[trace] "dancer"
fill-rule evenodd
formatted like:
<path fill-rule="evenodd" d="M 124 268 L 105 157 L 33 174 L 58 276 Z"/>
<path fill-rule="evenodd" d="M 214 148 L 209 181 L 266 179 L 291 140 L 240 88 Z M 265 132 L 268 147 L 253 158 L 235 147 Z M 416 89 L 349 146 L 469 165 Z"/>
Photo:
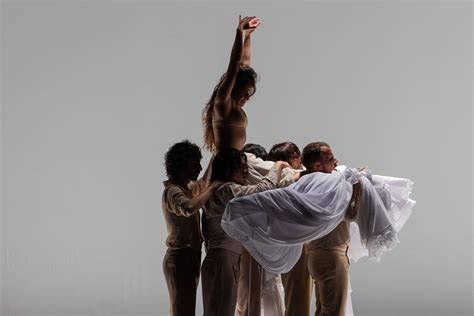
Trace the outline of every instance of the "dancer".
<path fill-rule="evenodd" d="M 259 18 L 251 17 L 239 18 L 239 21 L 227 71 L 221 78 L 219 83 L 215 87 L 210 99 L 203 110 L 204 140 L 204 147 L 212 152 L 229 148 L 242 149 L 246 141 L 247 116 L 243 109 L 244 105 L 256 91 L 257 74 L 251 67 L 251 35 L 260 24 Z M 260 315 L 260 305 L 262 272 L 260 267 L 251 257 L 244 248 L 241 260 L 241 279 L 239 283 L 237 315 Z M 265 163 L 249 153 L 247 157 L 248 171 L 248 184 L 256 184 L 266 175 L 271 167 L 271 164 Z"/>
<path fill-rule="evenodd" d="M 195 315 L 196 293 L 200 273 L 201 251 L 202 239 L 199 224 L 199 210 L 218 186 L 218 181 L 206 189 L 204 179 L 197 182 L 189 182 L 196 181 L 202 168 L 200 164 L 202 157 L 198 146 L 188 141 L 183 141 L 172 145 L 165 156 L 165 163 L 168 180 L 163 183 L 165 187 L 162 197 L 162 207 L 168 233 L 166 244 L 168 248 L 163 261 L 163 270 L 168 289 L 170 304 L 170 315 L 177 316 L 186 316 Z"/>
<path fill-rule="evenodd" d="M 227 71 L 221 78 L 219 83 L 215 87 L 210 99 L 203 110 L 204 136 L 205 148 L 212 151 L 228 148 L 235 148 L 241 150 L 245 144 L 246 138 L 247 117 L 243 109 L 244 105 L 255 92 L 257 75 L 255 71 L 250 67 L 251 55 L 250 49 L 251 33 L 260 25 L 260 21 L 254 17 L 244 17 L 242 20 L 239 16 L 239 21 Z M 245 31 L 245 40 L 242 38 Z"/>
<path fill-rule="evenodd" d="M 225 182 L 213 194 L 204 207 L 204 215 L 207 223 L 208 233 L 208 251 L 202 266 L 202 289 L 204 308 L 204 316 L 233 316 L 235 312 L 240 265 L 241 243 L 227 235 L 221 228 L 221 218 L 227 204 L 231 199 L 270 189 L 274 187 L 281 175 L 281 169 L 287 165 L 283 162 L 277 162 L 270 171 L 268 176 L 255 185 L 246 185 L 248 174 L 246 155 L 240 150 L 229 148 L 218 152 L 213 159 L 212 168 L 211 183 L 218 181 Z"/>
<path fill-rule="evenodd" d="M 350 238 L 349 231 L 349 222 L 355 220 L 359 206 L 361 191 L 361 185 L 358 181 L 353 187 L 352 196 L 347 209 L 345 217 L 336 228 L 326 235 L 308 243 L 308 269 L 314 281 L 316 300 L 316 316 L 345 316 L 346 303 L 348 295 L 349 279 L 349 259 L 347 256 L 348 246 Z M 332 173 L 337 166 L 337 161 L 333 154 L 329 144 L 322 142 L 315 142 L 307 145 L 303 151 L 303 163 L 306 168 L 308 173 L 318 172 L 327 173 Z"/>
<path fill-rule="evenodd" d="M 285 169 L 281 179 L 277 187 L 285 187 L 293 183 L 299 179 L 301 171 L 303 171 L 303 167 L 301 163 L 301 154 L 299 149 L 297 145 L 291 142 L 287 141 L 286 142 L 278 143 L 272 146 L 268 156 L 270 161 L 275 161 L 279 160 L 288 162 L 290 166 L 289 168 Z"/>
<path fill-rule="evenodd" d="M 312 289 L 312 278 L 309 272 L 307 263 L 308 259 L 307 243 L 302 248 L 302 253 L 298 261 L 289 272 L 281 275 L 281 277 L 284 289 L 285 305 L 285 316 L 309 316 L 310 312 Z M 269 153 L 269 160 L 280 160 L 288 162 L 293 169 L 301 171 L 302 167 L 301 160 L 301 152 L 296 144 L 289 141 L 276 144 L 272 147 Z M 291 184 L 291 180 L 286 184 Z"/>

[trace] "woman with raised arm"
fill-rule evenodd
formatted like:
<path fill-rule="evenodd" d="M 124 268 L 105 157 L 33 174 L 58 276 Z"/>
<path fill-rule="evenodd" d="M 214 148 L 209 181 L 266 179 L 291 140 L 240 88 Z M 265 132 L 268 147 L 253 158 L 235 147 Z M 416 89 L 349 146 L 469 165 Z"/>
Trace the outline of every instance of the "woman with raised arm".
<path fill-rule="evenodd" d="M 247 117 L 242 107 L 256 91 L 257 73 L 250 67 L 251 61 L 251 35 L 260 24 L 260 20 L 254 17 L 247 17 L 241 18 L 239 15 L 239 21 L 227 71 L 221 78 L 219 82 L 215 87 L 211 96 L 203 111 L 204 139 L 204 147 L 213 153 L 228 148 L 242 149 L 246 142 Z M 260 315 L 260 304 L 262 271 L 260 266 L 254 261 L 245 249 L 242 249 L 241 268 L 241 278 L 239 282 L 237 310 L 237 315 Z M 267 174 L 271 166 L 255 159 L 254 155 L 247 155 L 248 173 L 248 184 L 256 184 Z"/>
<path fill-rule="evenodd" d="M 211 97 L 203 111 L 204 137 L 204 147 L 212 152 L 228 148 L 242 149 L 246 141 L 247 116 L 242 108 L 249 99 L 256 92 L 256 84 L 257 74 L 250 66 L 251 55 L 250 50 L 250 40 L 251 34 L 260 24 L 259 18 L 251 17 L 244 17 L 243 19 L 239 17 L 239 23 L 236 31 L 236 35 L 227 71 L 221 78 L 220 82 L 215 87 Z"/>

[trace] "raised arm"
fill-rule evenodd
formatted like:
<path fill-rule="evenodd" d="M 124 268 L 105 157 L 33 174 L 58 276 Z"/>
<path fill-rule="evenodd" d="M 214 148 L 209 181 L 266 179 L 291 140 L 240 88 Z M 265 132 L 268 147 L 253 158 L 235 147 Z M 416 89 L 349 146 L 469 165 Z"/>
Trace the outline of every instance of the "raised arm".
<path fill-rule="evenodd" d="M 251 35 L 255 29 L 250 29 L 245 32 L 244 40 L 243 45 L 243 53 L 242 57 L 241 66 L 248 67 L 251 65 Z"/>
<path fill-rule="evenodd" d="M 229 64 L 225 76 L 217 91 L 215 106 L 215 110 L 222 118 L 226 118 L 228 115 L 232 106 L 231 102 L 231 95 L 239 69 L 242 63 L 243 55 L 243 39 L 242 39 L 244 31 L 253 30 L 260 24 L 259 20 L 254 17 L 245 17 L 242 19 L 239 15 L 239 23 L 237 29 L 233 47 L 231 53 Z"/>

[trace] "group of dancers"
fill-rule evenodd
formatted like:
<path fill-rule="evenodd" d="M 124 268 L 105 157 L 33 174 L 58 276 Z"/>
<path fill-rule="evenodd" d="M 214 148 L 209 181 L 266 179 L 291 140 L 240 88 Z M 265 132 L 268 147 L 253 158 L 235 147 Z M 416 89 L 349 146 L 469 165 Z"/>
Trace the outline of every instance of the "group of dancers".
<path fill-rule="evenodd" d="M 349 291 L 349 257 L 355 260 L 365 255 L 378 261 L 383 251 L 391 250 L 398 242 L 397 233 L 404 225 L 415 202 L 408 198 L 412 188 L 411 180 L 373 175 L 368 169 L 339 167 L 330 145 L 325 142 L 313 142 L 305 146 L 301 152 L 296 144 L 289 142 L 278 143 L 272 147 L 268 154 L 262 146 L 246 143 L 247 116 L 242 108 L 255 92 L 257 75 L 251 67 L 251 35 L 260 26 L 260 20 L 254 17 L 240 17 L 227 71 L 220 79 L 203 111 L 204 148 L 212 152 L 211 161 L 200 179 L 202 154 L 198 146 L 186 140 L 172 145 L 164 157 L 168 180 L 164 182 L 162 205 L 168 233 L 166 244 L 168 248 L 163 261 L 163 269 L 169 293 L 171 315 L 195 315 L 196 291 L 201 276 L 204 316 L 261 315 L 309 315 L 313 286 L 316 297 L 316 316 L 352 315 Z M 201 266 L 201 248 L 204 241 L 206 255 Z"/>

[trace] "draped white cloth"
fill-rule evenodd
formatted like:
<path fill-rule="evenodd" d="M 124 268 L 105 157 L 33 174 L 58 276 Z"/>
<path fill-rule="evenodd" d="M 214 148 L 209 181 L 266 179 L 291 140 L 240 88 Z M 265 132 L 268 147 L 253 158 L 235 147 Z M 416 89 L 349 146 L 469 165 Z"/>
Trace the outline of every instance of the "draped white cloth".
<path fill-rule="evenodd" d="M 278 274 L 289 271 L 300 257 L 303 243 L 322 237 L 331 231 L 342 221 L 352 193 L 352 184 L 361 180 L 363 185 L 362 205 L 356 222 L 351 223 L 350 230 L 351 238 L 348 255 L 355 261 L 364 256 L 379 261 L 384 251 L 391 250 L 398 242 L 397 234 L 408 220 L 415 202 L 409 198 L 414 184 L 408 179 L 371 175 L 370 171 L 361 172 L 341 166 L 333 174 L 315 173 L 304 176 L 296 183 L 286 188 L 273 190 L 235 199 L 228 203 L 221 225 L 228 234 L 241 242 L 266 271 L 264 294 L 267 303 L 262 305 L 265 315 L 284 315 L 283 292 Z M 348 299 L 346 303 L 346 316 L 353 316 L 351 297 L 352 290 L 349 283 Z"/>
<path fill-rule="evenodd" d="M 397 232 L 402 228 L 408 217 L 415 202 L 409 199 L 413 183 L 407 179 L 378 176 L 373 176 L 367 171 L 362 173 L 350 168 L 341 168 L 341 171 L 329 174 L 316 172 L 301 177 L 299 181 L 285 188 L 271 190 L 231 200 L 228 204 L 221 223 L 224 230 L 232 237 L 240 241 L 247 249 L 253 257 L 266 271 L 276 274 L 288 272 L 300 258 L 303 243 L 322 237 L 332 231 L 343 219 L 352 194 L 352 184 L 362 180 L 363 188 L 362 205 L 356 222 L 353 223 L 351 248 L 350 256 L 356 260 L 365 255 L 379 261 L 383 252 L 391 249 L 398 243 Z"/>
<path fill-rule="evenodd" d="M 391 177 L 376 175 L 371 175 L 370 171 L 365 171 L 363 180 L 366 185 L 367 190 L 364 190 L 363 203 L 360 214 L 356 222 L 351 223 L 350 228 L 350 234 L 351 238 L 349 246 L 348 255 L 352 260 L 357 261 L 364 256 L 368 256 L 371 260 L 379 262 L 383 253 L 392 249 L 399 243 L 398 235 L 410 216 L 416 201 L 409 198 L 413 188 L 413 182 L 408 179 Z"/>

